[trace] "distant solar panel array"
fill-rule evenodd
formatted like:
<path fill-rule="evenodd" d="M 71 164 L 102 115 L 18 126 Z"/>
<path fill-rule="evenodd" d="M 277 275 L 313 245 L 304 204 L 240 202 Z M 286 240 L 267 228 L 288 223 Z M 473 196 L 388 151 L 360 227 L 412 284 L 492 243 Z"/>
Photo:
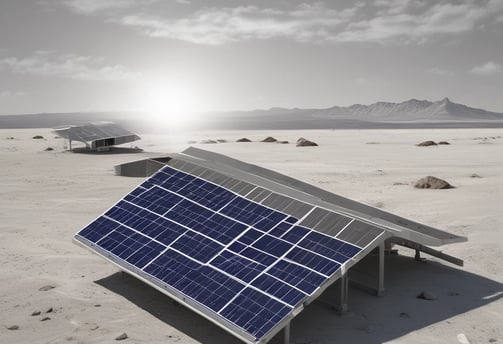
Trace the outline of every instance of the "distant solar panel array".
<path fill-rule="evenodd" d="M 356 257 L 385 231 L 354 218 L 285 196 L 207 168 L 173 158 L 169 163 L 131 192 L 96 220 L 77 233 L 76 239 L 135 275 L 139 276 L 200 311 L 204 315 L 249 341 L 260 341 L 282 326 L 304 302 L 308 301 L 337 274 L 345 263 Z"/>

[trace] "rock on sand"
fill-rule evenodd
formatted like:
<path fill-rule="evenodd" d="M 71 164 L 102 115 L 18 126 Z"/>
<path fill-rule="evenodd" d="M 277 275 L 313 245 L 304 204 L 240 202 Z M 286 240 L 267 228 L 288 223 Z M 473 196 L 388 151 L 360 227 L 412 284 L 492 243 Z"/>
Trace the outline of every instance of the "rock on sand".
<path fill-rule="evenodd" d="M 425 141 L 418 144 L 416 145 L 419 146 L 423 147 L 428 146 L 435 146 L 438 144 L 436 143 L 435 142 L 430 140 L 431 141 Z"/>
<path fill-rule="evenodd" d="M 314 142 L 301 137 L 301 138 L 298 139 L 296 145 L 297 147 L 314 146 L 318 146 L 318 144 Z"/>
<path fill-rule="evenodd" d="M 416 182 L 414 186 L 415 188 L 428 189 L 447 189 L 454 188 L 454 187 L 444 180 L 438 178 L 433 176 L 429 176 L 422 178 Z"/>

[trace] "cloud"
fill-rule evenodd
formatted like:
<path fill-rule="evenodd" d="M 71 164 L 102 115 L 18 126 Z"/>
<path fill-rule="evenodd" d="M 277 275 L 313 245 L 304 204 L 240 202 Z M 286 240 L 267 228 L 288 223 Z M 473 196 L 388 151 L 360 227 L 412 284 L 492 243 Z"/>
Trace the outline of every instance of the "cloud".
<path fill-rule="evenodd" d="M 72 54 L 57 55 L 55 52 L 47 51 L 38 51 L 32 56 L 23 58 L 9 57 L 0 60 L 0 69 L 7 69 L 14 73 L 19 74 L 53 77 L 80 80 L 89 80 L 116 81 L 134 79 L 139 77 L 138 73 L 131 72 L 121 65 L 103 65 L 103 59 L 87 56 L 80 56 Z"/>
<path fill-rule="evenodd" d="M 136 6 L 142 6 L 147 5 L 156 1 L 157 0 L 67 0 L 62 2 L 71 10 L 77 13 L 84 14 L 92 14 L 97 12 L 111 10 L 120 9 L 124 9 Z"/>
<path fill-rule="evenodd" d="M 442 77 L 454 75 L 453 74 L 451 71 L 436 67 L 434 67 L 430 69 L 429 68 L 428 72 L 435 75 L 442 76 Z"/>
<path fill-rule="evenodd" d="M 323 3 L 308 4 L 304 3 L 290 10 L 283 10 L 268 8 L 263 9 L 253 6 L 243 6 L 231 8 L 211 8 L 198 11 L 184 18 L 172 20 L 142 15 L 133 15 L 125 16 L 116 21 L 123 25 L 138 28 L 151 37 L 163 37 L 181 40 L 200 44 L 217 45 L 232 42 L 251 39 L 263 40 L 281 37 L 289 38 L 303 42 L 312 41 L 317 42 L 329 40 L 336 28 L 351 20 L 361 5 L 357 4 L 353 7 L 338 11 L 327 8 Z"/>
<path fill-rule="evenodd" d="M 470 31 L 475 30 L 479 23 L 493 16 L 495 12 L 501 12 L 503 8 L 502 3 L 493 1 L 485 2 L 466 1 L 453 3 L 443 1 L 428 7 L 422 3 L 413 3 L 406 1 L 379 0 L 376 4 L 382 5 L 386 3 L 390 7 L 386 10 L 380 11 L 378 15 L 371 18 L 349 23 L 345 30 L 336 36 L 334 40 L 346 42 L 367 42 L 371 41 L 383 43 L 423 43 L 436 36 L 455 35 Z M 390 6 L 394 3 L 400 3 L 401 6 Z"/>
<path fill-rule="evenodd" d="M 6 90 L 2 90 L 4 91 L 0 91 L 0 98 L 10 98 L 24 96 L 25 94 L 24 92 L 14 91 Z"/>
<path fill-rule="evenodd" d="M 488 62 L 482 65 L 474 66 L 471 71 L 473 74 L 483 76 L 490 75 L 501 72 L 503 71 L 503 67 L 501 65 L 491 61 Z"/>
<path fill-rule="evenodd" d="M 265 40 L 279 38 L 288 38 L 299 42 L 332 43 L 351 42 L 373 42 L 383 44 L 421 44 L 437 37 L 453 36 L 480 29 L 484 24 L 497 21 L 503 14 L 503 0 L 441 0 L 436 2 L 417 0 L 376 0 L 372 2 L 352 2 L 350 6 L 342 9 L 334 9 L 331 2 L 306 2 L 299 5 L 292 5 L 288 1 L 274 7 L 274 1 L 268 2 L 269 7 L 250 6 L 220 7 L 210 7 L 204 2 L 200 5 L 191 3 L 185 7 L 184 14 L 173 14 L 180 11 L 165 10 L 172 4 L 188 4 L 189 0 L 158 1 L 154 0 L 65 0 L 65 4 L 74 11 L 83 14 L 95 14 L 105 16 L 104 20 L 140 30 L 144 35 L 180 40 L 200 44 L 217 45 L 246 40 Z M 157 6 L 147 6 L 155 2 Z"/>

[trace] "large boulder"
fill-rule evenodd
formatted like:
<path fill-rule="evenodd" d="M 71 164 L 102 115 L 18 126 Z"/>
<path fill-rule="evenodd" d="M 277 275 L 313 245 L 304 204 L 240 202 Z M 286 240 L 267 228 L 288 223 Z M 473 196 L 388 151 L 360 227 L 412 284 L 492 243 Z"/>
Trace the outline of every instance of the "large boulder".
<path fill-rule="evenodd" d="M 276 139 L 272 137 L 268 137 L 264 139 L 260 142 L 262 142 L 270 143 L 277 142 L 277 139 Z"/>
<path fill-rule="evenodd" d="M 438 178 L 433 176 L 429 176 L 422 178 L 416 182 L 414 186 L 415 188 L 428 189 L 447 189 L 454 188 L 454 187 L 444 180 Z"/>
<path fill-rule="evenodd" d="M 318 144 L 312 141 L 308 140 L 304 138 L 299 138 L 297 141 L 296 146 L 299 147 L 314 146 L 318 146 Z"/>
<path fill-rule="evenodd" d="M 422 142 L 416 145 L 419 146 L 423 147 L 426 146 L 435 146 L 438 144 L 433 141 L 426 141 Z"/>

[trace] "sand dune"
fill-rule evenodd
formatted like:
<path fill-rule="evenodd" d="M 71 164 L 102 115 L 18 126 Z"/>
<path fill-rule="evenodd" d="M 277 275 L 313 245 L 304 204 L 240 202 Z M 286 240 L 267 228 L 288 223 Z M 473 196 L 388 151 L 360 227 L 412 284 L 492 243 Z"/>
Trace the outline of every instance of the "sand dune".
<path fill-rule="evenodd" d="M 222 139 L 225 143 L 195 145 L 287 174 L 330 191 L 469 238 L 469 242 L 446 246 L 442 251 L 465 260 L 465 266 L 460 268 L 430 257 L 424 265 L 413 260 L 413 252 L 400 248 L 400 256 L 387 256 L 385 284 L 388 295 L 378 298 L 356 289 L 349 290 L 349 313 L 339 316 L 322 302 L 314 302 L 292 322 L 292 343 L 459 343 L 466 339 L 471 343 L 503 342 L 503 216 L 503 129 L 325 130 L 259 131 L 204 131 L 183 135 L 164 135 L 142 134 L 143 140 L 134 143 L 145 151 L 131 154 L 76 154 L 64 150 L 65 140 L 54 138 L 49 129 L 0 129 L 0 179 L 0 255 L 2 262 L 0 273 L 0 343 L 109 343 L 125 331 L 129 336 L 124 343 L 240 343 L 237 339 L 154 290 L 72 243 L 72 236 L 140 182 L 140 178 L 114 177 L 113 166 L 121 163 L 183 150 L 189 142 Z M 445 190 L 415 189 L 413 183 L 429 174 L 447 181 L 456 188 Z M 319 147 L 296 147 L 294 143 L 301 136 L 318 143 Z M 447 141 L 452 144 L 417 148 L 416 143 L 427 140 Z M 429 301 L 415 298 L 422 290 L 434 294 L 437 300 Z M 268 135 L 291 144 L 275 144 L 258 142 Z M 243 136 L 254 141 L 246 144 L 234 142 Z M 45 291 L 39 289 L 45 286 L 55 287 Z M 44 139 L 31 139 L 36 135 L 42 135 Z"/>

